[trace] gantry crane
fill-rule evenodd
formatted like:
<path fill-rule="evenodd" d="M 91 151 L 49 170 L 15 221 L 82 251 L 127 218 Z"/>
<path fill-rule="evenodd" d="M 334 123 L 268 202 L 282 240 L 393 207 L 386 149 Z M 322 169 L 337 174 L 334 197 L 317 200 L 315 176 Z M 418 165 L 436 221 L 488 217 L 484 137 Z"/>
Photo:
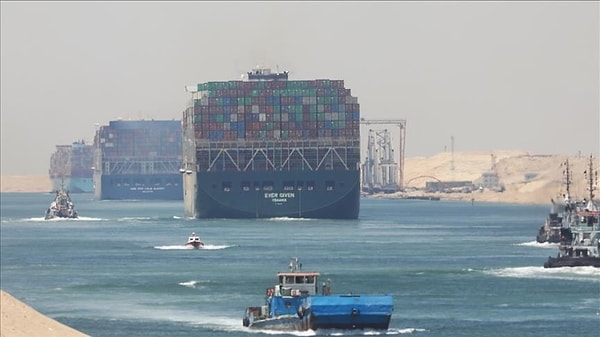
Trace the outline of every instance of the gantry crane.
<path fill-rule="evenodd" d="M 388 177 L 384 181 L 395 181 L 399 190 L 404 190 L 404 164 L 405 142 L 406 120 L 400 119 L 369 119 L 369 120 L 362 118 L 359 122 L 363 125 L 376 125 L 397 126 L 399 130 L 398 148 L 396 152 L 392 147 L 390 139 L 385 137 L 380 137 L 379 145 L 382 145 L 385 153 L 381 154 L 377 154 L 373 153 L 373 149 L 367 149 L 369 150 L 367 161 L 372 160 L 377 157 L 382 165 L 378 171 L 387 172 Z M 375 178 L 378 173 L 374 171 L 375 162 L 371 162 L 370 167 L 367 172 L 367 166 L 363 166 L 363 184 L 368 183 L 374 184 L 377 180 Z M 389 177 L 390 170 L 397 170 L 397 178 L 395 179 Z M 398 155 L 398 159 L 397 163 L 394 162 L 393 153 L 395 151 Z M 387 129 L 386 132 L 379 135 L 383 136 L 387 133 Z M 386 142 L 390 144 L 390 146 L 385 146 Z"/>

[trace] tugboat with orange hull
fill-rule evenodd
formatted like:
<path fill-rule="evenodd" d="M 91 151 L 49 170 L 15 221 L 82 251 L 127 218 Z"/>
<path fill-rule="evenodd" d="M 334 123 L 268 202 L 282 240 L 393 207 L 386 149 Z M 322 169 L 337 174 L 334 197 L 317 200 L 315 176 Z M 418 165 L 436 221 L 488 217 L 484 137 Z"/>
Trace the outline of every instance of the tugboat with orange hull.
<path fill-rule="evenodd" d="M 279 282 L 273 287 L 267 288 L 264 306 L 247 307 L 243 320 L 243 326 L 255 329 L 285 331 L 301 331 L 323 329 L 337 329 L 350 330 L 361 329 L 384 330 L 388 329 L 393 309 L 393 301 L 391 295 L 360 295 L 356 294 L 338 295 L 332 295 L 330 281 L 323 283 L 321 294 L 318 294 L 318 278 L 321 274 L 317 272 L 305 272 L 301 271 L 302 264 L 298 262 L 298 258 L 292 258 L 289 265 L 290 272 L 281 272 L 277 274 Z"/>

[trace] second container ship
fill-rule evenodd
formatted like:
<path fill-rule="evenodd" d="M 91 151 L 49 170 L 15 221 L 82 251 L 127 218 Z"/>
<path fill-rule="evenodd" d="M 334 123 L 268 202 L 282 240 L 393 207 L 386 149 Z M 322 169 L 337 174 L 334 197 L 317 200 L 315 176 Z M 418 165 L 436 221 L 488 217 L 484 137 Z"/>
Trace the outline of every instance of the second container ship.
<path fill-rule="evenodd" d="M 354 219 L 358 217 L 360 197 L 360 118 L 358 101 L 344 85 L 344 80 L 319 79 L 315 80 L 289 80 L 287 72 L 273 73 L 268 69 L 259 68 L 247 73 L 247 80 L 201 83 L 187 91 L 192 91 L 192 101 L 183 114 L 183 160 L 184 208 L 186 217 L 207 218 L 264 218 L 277 217 Z"/>
<path fill-rule="evenodd" d="M 94 174 L 95 198 L 101 200 L 121 200 L 125 199 L 142 200 L 183 200 L 182 177 L 180 171 L 182 156 L 182 137 L 181 120 L 117 120 L 100 127 L 96 132 L 94 144 Z"/>
<path fill-rule="evenodd" d="M 82 140 L 73 142 L 71 145 L 56 145 L 56 151 L 50 156 L 50 163 L 49 176 L 51 180 L 53 192 L 64 188 L 71 193 L 91 193 L 94 191 L 93 186 L 93 174 L 92 170 L 93 152 L 93 146 L 85 143 L 85 141 Z"/>

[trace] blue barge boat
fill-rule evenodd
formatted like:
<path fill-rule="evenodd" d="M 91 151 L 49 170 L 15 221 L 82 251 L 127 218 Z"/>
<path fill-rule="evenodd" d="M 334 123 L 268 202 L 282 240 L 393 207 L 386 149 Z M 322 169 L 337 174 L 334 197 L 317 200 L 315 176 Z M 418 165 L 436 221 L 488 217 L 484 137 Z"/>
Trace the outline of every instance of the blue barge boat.
<path fill-rule="evenodd" d="M 388 330 L 393 310 L 393 300 L 391 295 L 344 294 L 332 295 L 330 281 L 323 282 L 321 294 L 318 293 L 318 278 L 321 274 L 317 272 L 305 272 L 301 271 L 302 264 L 298 262 L 298 258 L 292 258 L 289 265 L 290 272 L 281 272 L 277 274 L 278 282 L 274 287 L 267 287 L 264 306 L 247 307 L 243 319 L 243 325 L 250 328 L 266 330 L 289 331 L 300 331 L 324 329 L 332 329 L 353 330 L 357 329 Z"/>

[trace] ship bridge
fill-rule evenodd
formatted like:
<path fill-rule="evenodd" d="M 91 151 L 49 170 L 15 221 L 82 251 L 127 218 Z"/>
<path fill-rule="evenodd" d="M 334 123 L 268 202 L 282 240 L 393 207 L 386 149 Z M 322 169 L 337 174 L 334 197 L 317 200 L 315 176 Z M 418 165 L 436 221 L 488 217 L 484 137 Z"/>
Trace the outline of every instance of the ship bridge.
<path fill-rule="evenodd" d="M 258 67 L 247 73 L 249 80 L 288 80 L 288 71 L 272 73 L 270 68 L 262 68 Z"/>

